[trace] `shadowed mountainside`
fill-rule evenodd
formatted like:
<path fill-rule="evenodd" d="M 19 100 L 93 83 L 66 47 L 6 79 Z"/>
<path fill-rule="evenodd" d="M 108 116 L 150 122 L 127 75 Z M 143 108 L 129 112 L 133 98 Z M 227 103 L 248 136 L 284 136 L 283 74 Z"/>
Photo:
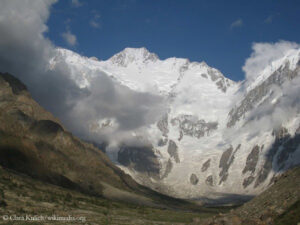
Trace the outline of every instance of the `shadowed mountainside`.
<path fill-rule="evenodd" d="M 300 182 L 300 167 L 296 167 L 274 178 L 274 184 L 265 191 L 248 202 L 227 214 L 222 215 L 222 214 L 217 217 L 206 219 L 208 220 L 201 222 L 205 225 L 212 224 L 217 225 L 242 224 L 257 225 L 255 224 L 264 225 L 268 224 L 281 225 L 290 225 L 299 224 L 300 220 L 300 194 L 299 190 Z"/>

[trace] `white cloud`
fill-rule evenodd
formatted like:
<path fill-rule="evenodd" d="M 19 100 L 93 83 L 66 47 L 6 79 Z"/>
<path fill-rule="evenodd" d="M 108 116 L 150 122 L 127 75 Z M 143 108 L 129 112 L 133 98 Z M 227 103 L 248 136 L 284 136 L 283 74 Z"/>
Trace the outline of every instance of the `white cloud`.
<path fill-rule="evenodd" d="M 73 34 L 71 32 L 68 28 L 67 31 L 66 31 L 61 34 L 63 38 L 67 43 L 68 45 L 73 46 L 77 44 L 77 37 Z"/>
<path fill-rule="evenodd" d="M 71 0 L 71 2 L 74 7 L 78 7 L 82 6 L 82 3 L 78 0 Z"/>
<path fill-rule="evenodd" d="M 92 11 L 93 17 L 90 21 L 89 23 L 91 27 L 96 28 L 101 28 L 101 24 L 99 20 L 100 20 L 100 16 L 101 17 L 99 12 L 95 10 Z"/>
<path fill-rule="evenodd" d="M 96 28 L 100 28 L 100 23 L 92 19 L 91 21 L 90 19 L 90 23 L 89 23 L 91 27 Z"/>
<path fill-rule="evenodd" d="M 132 132 L 140 131 L 145 131 L 145 127 L 150 124 L 156 122 L 165 111 L 165 106 L 164 99 L 161 97 L 146 93 L 138 93 L 126 87 L 115 82 L 103 72 L 96 72 L 95 77 L 91 80 L 91 84 L 88 89 L 89 95 L 76 102 L 76 103 L 68 115 L 70 120 L 70 127 L 86 139 L 91 139 L 98 140 L 104 139 L 110 143 L 111 141 L 123 142 L 132 139 Z M 104 119 L 109 118 L 116 125 L 109 128 L 97 130 L 96 122 Z M 92 132 L 90 127 L 94 127 L 98 132 Z M 95 73 L 94 71 L 90 71 L 90 73 Z"/>
<path fill-rule="evenodd" d="M 30 69 L 32 73 L 27 75 L 31 77 L 34 73 L 44 67 L 48 62 L 49 57 L 53 54 L 53 49 L 52 44 L 49 40 L 44 38 L 44 33 L 48 29 L 45 23 L 49 16 L 50 6 L 56 2 L 56 0 L 38 0 L 34 1 L 26 0 L 19 1 L 15 0 L 2 0 L 0 10 L 0 31 L 1 35 L 0 42 L 0 71 L 5 71 L 13 73 L 17 76 Z M 23 82 L 26 79 L 20 76 L 20 78 Z M 22 70 L 19 65 L 24 65 Z M 33 84 L 35 79 L 31 79 Z"/>
<path fill-rule="evenodd" d="M 94 16 L 95 19 L 99 19 L 101 17 L 100 13 L 96 10 L 92 10 L 92 12 Z"/>
<path fill-rule="evenodd" d="M 253 51 L 249 58 L 246 60 L 245 64 L 242 68 L 245 73 L 246 79 L 247 81 L 251 81 L 255 79 L 263 69 L 273 61 L 278 59 L 284 56 L 289 50 L 299 48 L 299 44 L 293 42 L 285 41 L 278 41 L 280 42 L 272 43 L 253 43 L 252 47 Z"/>
<path fill-rule="evenodd" d="M 264 23 L 269 24 L 273 22 L 274 16 L 272 15 L 268 16 L 264 21 Z"/>
<path fill-rule="evenodd" d="M 232 29 L 243 26 L 243 20 L 241 19 L 237 19 L 237 20 L 233 22 L 230 26 L 231 30 Z"/>

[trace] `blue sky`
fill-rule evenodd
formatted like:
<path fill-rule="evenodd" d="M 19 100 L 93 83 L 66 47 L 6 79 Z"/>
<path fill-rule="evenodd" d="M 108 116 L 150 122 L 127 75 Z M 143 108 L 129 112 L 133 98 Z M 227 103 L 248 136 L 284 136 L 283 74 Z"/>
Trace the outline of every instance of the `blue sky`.
<path fill-rule="evenodd" d="M 187 58 L 193 61 L 205 61 L 209 65 L 218 69 L 226 76 L 234 80 L 244 80 L 244 74 L 241 68 L 252 52 L 251 47 L 253 42 L 275 42 L 282 40 L 300 42 L 300 0 L 294 0 L 222 0 L 111 0 L 107 1 L 95 0 L 61 0 L 53 6 L 48 23 L 49 30 L 46 35 L 55 45 L 67 48 L 86 56 L 95 56 L 100 59 L 104 60 L 108 58 L 127 47 L 145 47 L 150 51 L 155 53 L 162 59 L 170 57 L 178 57 Z"/>

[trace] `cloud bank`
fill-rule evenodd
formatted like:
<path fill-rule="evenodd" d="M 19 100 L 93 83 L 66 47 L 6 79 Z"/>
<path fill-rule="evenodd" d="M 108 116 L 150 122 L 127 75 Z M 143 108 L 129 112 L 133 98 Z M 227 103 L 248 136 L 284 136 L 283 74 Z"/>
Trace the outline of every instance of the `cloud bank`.
<path fill-rule="evenodd" d="M 51 69 L 49 63 L 56 54 L 54 45 L 43 36 L 47 29 L 45 22 L 47 21 L 51 7 L 56 1 L 54 0 L 3 0 L 1 3 L 0 14 L 0 72 L 8 72 L 14 75 L 24 82 L 28 87 L 34 99 L 38 101 L 41 105 L 58 117 L 69 130 L 83 138 L 99 142 L 106 141 L 110 141 L 114 139 L 120 142 L 130 139 L 130 133 L 140 130 L 157 120 L 164 110 L 164 100 L 160 97 L 149 94 L 135 92 L 115 82 L 104 73 L 100 72 L 95 75 L 89 88 L 80 88 L 70 77 L 71 71 L 68 64 L 62 60 Z M 91 130 L 91 128 L 98 129 L 101 124 L 95 124 L 95 121 L 115 121 L 111 129 L 104 129 L 96 135 Z M 65 35 L 66 40 L 72 45 L 76 43 L 76 38 L 73 37 L 71 33 Z"/>

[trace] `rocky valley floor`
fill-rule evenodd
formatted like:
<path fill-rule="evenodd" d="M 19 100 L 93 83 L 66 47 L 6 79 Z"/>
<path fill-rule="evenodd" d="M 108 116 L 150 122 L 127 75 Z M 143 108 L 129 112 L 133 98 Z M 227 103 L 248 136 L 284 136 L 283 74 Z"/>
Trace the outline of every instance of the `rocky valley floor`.
<path fill-rule="evenodd" d="M 182 205 L 181 209 L 172 207 L 171 205 L 161 205 L 157 207 L 150 207 L 141 205 L 109 200 L 101 197 L 97 197 L 66 189 L 30 178 L 31 177 L 8 170 L 1 167 L 0 172 L 0 213 L 1 215 L 0 224 L 26 224 L 30 223 L 35 224 L 206 224 L 280 224 L 284 225 L 293 224 L 297 224 L 300 220 L 299 188 L 300 182 L 300 168 L 296 168 L 282 175 L 271 188 L 247 203 L 240 207 L 224 207 L 206 208 L 199 206 L 192 207 L 192 204 Z M 68 221 L 62 219 L 70 216 L 73 218 Z M 37 221 L 29 221 L 36 215 Z M 45 219 L 40 219 L 42 215 Z"/>
<path fill-rule="evenodd" d="M 229 211 L 225 208 L 204 208 L 199 206 L 193 210 L 189 209 L 184 210 L 184 205 L 181 210 L 177 209 L 172 209 L 172 206 L 160 205 L 162 206 L 154 208 L 141 205 L 115 201 L 111 201 L 101 197 L 95 197 L 66 189 L 35 180 L 25 175 L 20 174 L 1 168 L 0 173 L 0 213 L 1 215 L 0 224 L 27 224 L 29 223 L 38 224 L 108 224 L 197 224 L 203 222 L 207 218 Z M 42 216 L 54 218 L 56 216 L 56 221 L 46 219 L 38 221 L 34 221 L 26 220 L 26 215 L 31 217 L 35 216 Z M 68 222 L 60 221 L 60 217 L 67 217 L 70 215 L 76 219 Z M 12 220 L 9 219 L 5 220 L 5 216 L 12 216 Z M 21 218 L 24 217 L 25 221 Z"/>

